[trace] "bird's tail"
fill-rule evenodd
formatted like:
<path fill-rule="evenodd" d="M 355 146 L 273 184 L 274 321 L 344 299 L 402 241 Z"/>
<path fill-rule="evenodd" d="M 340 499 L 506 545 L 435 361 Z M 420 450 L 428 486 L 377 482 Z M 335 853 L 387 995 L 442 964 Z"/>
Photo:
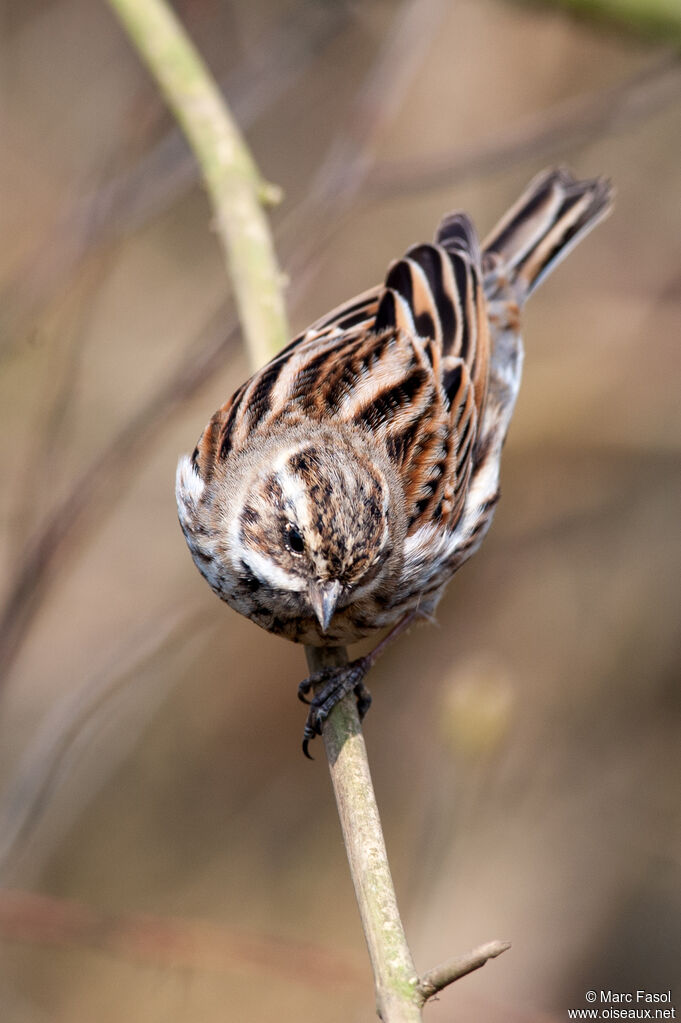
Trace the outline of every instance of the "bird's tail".
<path fill-rule="evenodd" d="M 495 292 L 494 277 L 498 278 L 498 291 L 510 288 L 516 300 L 521 305 L 548 273 L 558 264 L 577 242 L 609 213 L 614 190 L 605 178 L 577 181 L 567 169 L 560 168 L 543 172 L 534 179 L 516 203 L 496 226 L 483 244 L 483 267 L 486 278 L 486 293 Z"/>

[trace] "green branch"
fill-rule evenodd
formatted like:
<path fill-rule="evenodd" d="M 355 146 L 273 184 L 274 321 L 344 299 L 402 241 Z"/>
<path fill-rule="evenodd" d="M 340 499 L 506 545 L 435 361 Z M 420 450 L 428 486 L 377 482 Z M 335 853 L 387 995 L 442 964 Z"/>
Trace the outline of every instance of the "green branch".
<path fill-rule="evenodd" d="M 274 355 L 289 338 L 282 293 L 283 278 L 278 266 L 267 221 L 261 203 L 276 200 L 277 190 L 263 181 L 215 82 L 174 14 L 163 0 L 107 0 L 119 17 L 142 59 L 155 79 L 184 132 L 200 166 L 214 211 L 216 231 L 224 251 L 248 350 L 253 368 L 258 367 Z"/>

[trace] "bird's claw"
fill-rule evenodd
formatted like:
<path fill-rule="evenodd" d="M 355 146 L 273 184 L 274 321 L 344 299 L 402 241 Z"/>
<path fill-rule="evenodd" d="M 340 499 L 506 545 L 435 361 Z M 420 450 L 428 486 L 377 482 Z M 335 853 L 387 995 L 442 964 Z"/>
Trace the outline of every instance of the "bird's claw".
<path fill-rule="evenodd" d="M 320 669 L 301 681 L 298 687 L 298 697 L 300 701 L 308 705 L 312 704 L 313 700 L 308 699 L 308 694 L 318 686 L 327 681 L 340 669 L 331 667 Z"/>
<path fill-rule="evenodd" d="M 303 733 L 302 751 L 308 759 L 313 759 L 309 751 L 309 742 L 322 733 L 324 723 L 335 706 L 352 690 L 356 694 L 358 714 L 362 720 L 371 705 L 371 696 L 363 681 L 370 665 L 368 658 L 360 658 L 346 665 L 337 667 L 328 667 L 314 673 L 300 683 L 298 690 L 298 698 L 310 707 Z M 312 698 L 308 700 L 308 695 L 312 689 L 317 690 Z"/>

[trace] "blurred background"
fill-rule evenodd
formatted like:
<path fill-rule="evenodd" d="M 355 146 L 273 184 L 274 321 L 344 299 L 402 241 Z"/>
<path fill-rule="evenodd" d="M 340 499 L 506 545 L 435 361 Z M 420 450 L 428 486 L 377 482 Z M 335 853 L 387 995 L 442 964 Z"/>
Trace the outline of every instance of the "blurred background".
<path fill-rule="evenodd" d="M 418 627 L 389 650 L 369 679 L 375 702 L 364 728 L 405 926 L 419 970 L 495 937 L 513 941 L 513 950 L 447 991 L 425 1011 L 427 1020 L 553 1023 L 583 1004 L 587 988 L 681 990 L 680 730 L 681 267 L 681 17 L 675 4 L 642 4 L 641 19 L 591 18 L 608 4 L 525 5 L 497 0 L 182 0 L 175 7 L 217 77 L 265 175 L 285 191 L 272 219 L 294 330 L 381 278 L 389 261 L 432 233 L 443 212 L 465 207 L 484 235 L 536 172 L 554 163 L 615 180 L 615 214 L 578 248 L 531 300 L 525 320 L 526 372 L 502 467 L 502 500 L 485 546 L 452 582 L 435 626 Z M 209 416 L 249 374 L 207 200 L 188 148 L 108 7 L 88 0 L 5 0 L 3 7 L 0 289 L 1 544 L 0 693 L 0 1013 L 3 1023 L 266 1020 L 369 1021 L 374 1018 L 372 982 L 321 746 L 312 765 L 299 752 L 304 717 L 295 688 L 306 672 L 303 650 L 264 633 L 219 602 L 194 568 L 177 523 L 173 491 L 176 456 L 191 449 Z"/>

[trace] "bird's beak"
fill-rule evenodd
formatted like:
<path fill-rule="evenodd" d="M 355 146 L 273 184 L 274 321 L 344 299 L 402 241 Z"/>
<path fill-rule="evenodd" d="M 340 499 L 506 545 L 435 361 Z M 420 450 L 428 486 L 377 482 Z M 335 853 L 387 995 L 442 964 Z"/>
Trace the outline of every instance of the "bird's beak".
<path fill-rule="evenodd" d="M 335 611 L 341 590 L 341 585 L 339 581 L 333 580 L 325 583 L 311 582 L 309 586 L 309 599 L 322 631 L 326 632 Z"/>

